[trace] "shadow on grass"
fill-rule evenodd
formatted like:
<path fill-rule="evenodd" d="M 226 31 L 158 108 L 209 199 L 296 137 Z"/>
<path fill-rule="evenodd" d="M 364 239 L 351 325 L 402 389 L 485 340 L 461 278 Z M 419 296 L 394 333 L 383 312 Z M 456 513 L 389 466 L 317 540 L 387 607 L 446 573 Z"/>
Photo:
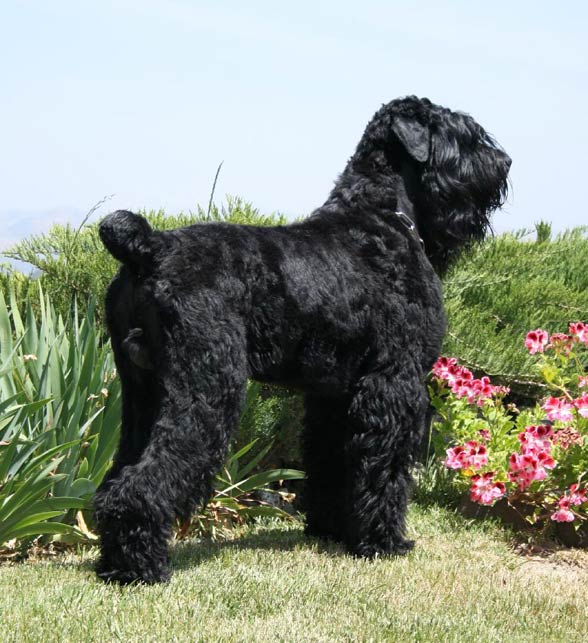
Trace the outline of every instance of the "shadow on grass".
<path fill-rule="evenodd" d="M 288 552 L 301 548 L 305 548 L 321 554 L 332 556 L 340 556 L 347 555 L 342 546 L 336 543 L 307 536 L 302 530 L 284 529 L 277 527 L 253 533 L 247 533 L 230 541 L 214 541 L 208 540 L 180 542 L 172 546 L 172 564 L 175 570 L 180 570 L 190 568 L 220 556 L 226 551 L 268 550 L 282 552 Z"/>
<path fill-rule="evenodd" d="M 215 541 L 208 539 L 197 540 L 193 539 L 171 543 L 170 547 L 172 570 L 177 571 L 190 569 L 208 561 L 220 557 L 226 551 L 233 552 L 251 550 L 262 550 L 288 552 L 297 549 L 306 549 L 331 556 L 342 556 L 347 554 L 341 545 L 305 535 L 302 529 L 283 528 L 276 527 L 252 533 L 246 533 L 233 539 L 224 541 Z M 56 566 L 66 569 L 76 569 L 82 572 L 94 573 L 96 558 L 92 557 L 84 560 L 60 560 L 52 561 Z"/>

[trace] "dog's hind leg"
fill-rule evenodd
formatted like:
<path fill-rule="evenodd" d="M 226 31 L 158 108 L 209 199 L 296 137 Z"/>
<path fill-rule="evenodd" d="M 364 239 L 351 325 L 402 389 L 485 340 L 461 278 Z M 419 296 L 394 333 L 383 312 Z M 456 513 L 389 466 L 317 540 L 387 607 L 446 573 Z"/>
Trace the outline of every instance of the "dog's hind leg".
<path fill-rule="evenodd" d="M 106 475 L 104 482 L 116 478 L 125 466 L 136 463 L 147 443 L 159 407 L 161 395 L 158 379 L 144 333 L 143 328 L 132 328 L 135 314 L 129 303 L 134 300 L 132 280 L 123 269 L 115 278 L 109 287 L 106 300 L 106 313 L 111 343 L 121 384 L 122 394 L 122 422 L 120 439 L 113 465 Z"/>
<path fill-rule="evenodd" d="M 121 433 L 118 447 L 112 467 L 105 476 L 104 483 L 118 476 L 125 466 L 136 463 L 139 459 L 148 442 L 151 430 L 159 408 L 161 395 L 160 387 L 155 373 L 137 367 L 129 359 L 113 342 L 119 376 L 121 381 L 122 397 L 122 414 Z"/>
<path fill-rule="evenodd" d="M 344 541 L 345 527 L 344 492 L 345 487 L 344 474 L 344 445 L 349 403 L 349 397 L 338 397 L 307 394 L 305 398 L 305 408 L 303 444 L 304 465 L 307 477 L 303 498 L 303 506 L 306 513 L 306 531 L 308 535 L 340 541 Z"/>
<path fill-rule="evenodd" d="M 353 553 L 365 557 L 407 553 L 415 543 L 405 538 L 405 518 L 411 481 L 410 470 L 420 445 L 427 405 L 427 395 L 422 376 L 405 364 L 401 370 L 383 370 L 367 375 L 359 383 L 349 409 L 350 434 L 345 449 L 346 475 L 347 547 Z"/>
<path fill-rule="evenodd" d="M 97 526 L 102 539 L 102 555 L 97 569 L 99 576 L 108 581 L 129 582 L 133 581 L 154 582 L 167 580 L 170 576 L 168 546 L 174 517 L 188 515 L 197 504 L 208 499 L 214 474 L 222 464 L 230 434 L 237 424 L 244 399 L 246 380 L 246 362 L 242 338 L 235 333 L 228 337 L 215 337 L 214 343 L 203 346 L 194 341 L 194 335 L 189 329 L 169 329 L 164 355 L 158 376 L 161 393 L 158 410 L 146 444 L 137 462 L 124 467 L 116 478 L 111 479 L 100 488 L 95 498 L 95 511 Z"/>

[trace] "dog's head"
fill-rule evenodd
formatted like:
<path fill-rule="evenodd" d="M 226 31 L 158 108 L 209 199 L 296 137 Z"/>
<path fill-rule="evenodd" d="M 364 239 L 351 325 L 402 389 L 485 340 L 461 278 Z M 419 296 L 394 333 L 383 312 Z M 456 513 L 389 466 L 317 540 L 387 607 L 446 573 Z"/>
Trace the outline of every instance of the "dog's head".
<path fill-rule="evenodd" d="M 512 160 L 471 116 L 435 105 L 427 99 L 408 97 L 395 100 L 381 108 L 368 125 L 351 162 L 358 167 L 366 167 L 366 163 L 377 162 L 379 170 L 404 177 L 404 187 L 413 210 L 410 214 L 415 220 L 430 260 L 438 270 L 443 270 L 458 251 L 470 242 L 483 238 L 490 225 L 489 215 L 503 204 L 507 194 L 507 177 Z"/>

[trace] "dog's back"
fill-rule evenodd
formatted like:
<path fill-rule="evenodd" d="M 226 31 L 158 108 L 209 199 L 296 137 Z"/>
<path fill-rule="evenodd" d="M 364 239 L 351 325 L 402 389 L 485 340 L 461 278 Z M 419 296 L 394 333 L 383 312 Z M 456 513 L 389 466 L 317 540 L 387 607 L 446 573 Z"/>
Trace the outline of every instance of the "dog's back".
<path fill-rule="evenodd" d="M 163 338 L 161 316 L 172 315 L 190 319 L 195 335 L 210 333 L 213 326 L 230 325 L 241 332 L 252 378 L 305 390 L 325 392 L 349 390 L 359 377 L 395 352 L 407 350 L 412 343 L 419 370 L 426 371 L 437 356 L 445 327 L 439 281 L 417 242 L 395 228 L 370 230 L 364 220 L 342 226 L 340 220 L 315 216 L 301 223 L 270 228 L 227 224 L 200 224 L 165 232 L 153 231 L 143 217 L 121 210 L 102 220 L 100 234 L 108 250 L 125 265 L 111 288 L 107 303 L 109 325 L 123 340 L 133 362 L 142 369 L 156 364 Z M 402 257 L 412 249 L 415 258 L 409 271 Z"/>

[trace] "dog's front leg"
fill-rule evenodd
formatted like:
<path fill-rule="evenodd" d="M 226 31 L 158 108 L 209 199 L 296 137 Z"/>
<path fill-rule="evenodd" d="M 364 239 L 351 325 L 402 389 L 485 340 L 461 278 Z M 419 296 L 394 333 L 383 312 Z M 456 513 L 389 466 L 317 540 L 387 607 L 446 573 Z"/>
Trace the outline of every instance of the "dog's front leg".
<path fill-rule="evenodd" d="M 364 377 L 359 384 L 349 409 L 350 432 L 345 451 L 346 475 L 346 543 L 350 551 L 360 556 L 370 557 L 405 553 L 411 549 L 414 543 L 405 537 L 405 519 L 411 479 L 410 470 L 421 441 L 428 400 L 423 379 L 416 369 L 405 365 L 402 369 L 384 370 Z"/>

